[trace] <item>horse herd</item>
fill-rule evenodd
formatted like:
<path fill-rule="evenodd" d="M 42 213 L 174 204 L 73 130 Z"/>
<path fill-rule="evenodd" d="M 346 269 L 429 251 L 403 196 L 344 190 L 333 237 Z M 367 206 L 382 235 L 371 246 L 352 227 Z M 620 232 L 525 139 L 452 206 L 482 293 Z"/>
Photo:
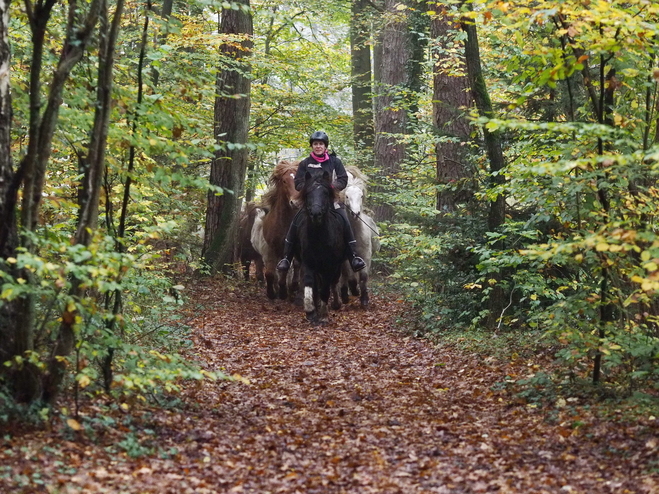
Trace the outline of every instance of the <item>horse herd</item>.
<path fill-rule="evenodd" d="M 379 249 L 378 228 L 373 219 L 364 211 L 363 202 L 366 192 L 367 176 L 354 166 L 346 167 L 349 179 L 346 188 L 338 194 L 331 186 L 331 177 L 327 176 L 312 178 L 308 173 L 302 191 L 295 190 L 294 179 L 299 163 L 283 160 L 276 165 L 269 178 L 269 187 L 258 204 L 248 203 L 243 211 L 239 227 L 239 239 L 240 257 L 245 279 L 249 279 L 250 267 L 254 262 L 257 280 L 266 282 L 266 294 L 271 299 L 280 298 L 299 302 L 302 297 L 306 318 L 313 323 L 327 323 L 329 314 L 328 307 L 337 310 L 349 301 L 349 295 L 359 296 L 362 308 L 368 308 L 369 298 L 367 285 L 373 253 Z M 357 242 L 356 254 L 364 259 L 367 268 L 353 274 L 348 261 L 343 233 L 344 225 L 340 217 L 332 211 L 337 200 L 344 204 Z M 276 265 L 284 255 L 284 242 L 290 225 L 297 212 L 301 211 L 296 242 L 297 247 L 291 269 L 285 274 L 277 271 Z M 300 292 L 300 280 L 303 281 L 304 290 Z"/>

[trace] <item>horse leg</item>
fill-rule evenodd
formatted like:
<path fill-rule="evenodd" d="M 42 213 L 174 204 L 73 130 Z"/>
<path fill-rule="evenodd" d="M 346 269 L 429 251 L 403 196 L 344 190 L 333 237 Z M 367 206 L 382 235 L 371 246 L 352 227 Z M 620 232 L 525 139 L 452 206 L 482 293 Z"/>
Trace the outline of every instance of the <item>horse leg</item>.
<path fill-rule="evenodd" d="M 317 310 L 318 314 L 318 320 L 319 324 L 327 324 L 329 321 L 329 314 L 328 305 L 326 301 L 320 300 L 318 306 Z"/>
<path fill-rule="evenodd" d="M 269 299 L 275 299 L 277 295 L 274 288 L 275 284 L 275 274 L 271 271 L 265 271 L 266 289 L 266 294 Z"/>
<path fill-rule="evenodd" d="M 282 300 L 286 300 L 288 297 L 288 292 L 287 279 L 288 271 L 284 273 L 277 271 L 278 282 L 279 292 L 279 298 Z"/>
<path fill-rule="evenodd" d="M 350 293 L 354 296 L 358 296 L 360 295 L 360 291 L 358 285 L 357 276 L 356 274 L 351 272 L 349 277 L 348 284 L 350 289 Z"/>
<path fill-rule="evenodd" d="M 331 284 L 324 279 L 320 284 L 318 299 L 316 305 L 319 320 L 320 324 L 325 324 L 329 322 L 329 313 L 328 304 L 330 296 L 331 288 Z"/>
<path fill-rule="evenodd" d="M 259 256 L 254 260 L 255 264 L 255 268 L 256 276 L 257 281 L 263 283 L 265 279 L 264 274 L 264 263 L 261 257 Z"/>
<path fill-rule="evenodd" d="M 244 259 L 241 259 L 241 263 L 243 274 L 244 280 L 247 281 L 249 280 L 249 274 L 251 262 L 249 259 L 242 258 Z"/>
<path fill-rule="evenodd" d="M 342 297 L 339 293 L 339 283 L 335 283 L 337 284 L 332 284 L 331 289 L 331 310 L 339 310 L 342 305 Z"/>
<path fill-rule="evenodd" d="M 295 300 L 296 296 L 299 291 L 300 269 L 300 262 L 294 259 L 292 263 L 290 276 L 289 291 L 289 298 L 292 303 Z"/>
<path fill-rule="evenodd" d="M 347 261 L 346 261 L 341 265 L 340 290 L 340 295 L 342 303 L 348 305 L 349 301 L 348 283 L 352 272 Z"/>
<path fill-rule="evenodd" d="M 360 299 L 361 307 L 365 309 L 368 308 L 369 302 L 369 298 L 367 286 L 368 278 L 368 274 L 366 268 L 359 273 L 360 285 L 360 293 L 361 291 Z"/>
<path fill-rule="evenodd" d="M 303 304 L 307 319 L 314 324 L 317 320 L 317 316 L 315 308 L 314 297 L 314 290 L 313 288 L 314 280 L 313 276 L 307 267 L 304 271 L 304 299 Z"/>

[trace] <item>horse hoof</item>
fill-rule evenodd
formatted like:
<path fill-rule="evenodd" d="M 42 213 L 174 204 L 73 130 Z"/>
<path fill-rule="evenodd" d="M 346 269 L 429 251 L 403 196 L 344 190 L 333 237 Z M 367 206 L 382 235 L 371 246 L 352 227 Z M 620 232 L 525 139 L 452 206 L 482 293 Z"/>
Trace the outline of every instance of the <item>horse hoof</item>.
<path fill-rule="evenodd" d="M 367 309 L 369 306 L 369 299 L 362 299 L 361 302 L 361 306 L 363 309 Z"/>
<path fill-rule="evenodd" d="M 312 312 L 306 313 L 306 317 L 309 322 L 313 324 L 315 324 L 318 322 L 318 318 L 316 312 L 314 311 Z"/>

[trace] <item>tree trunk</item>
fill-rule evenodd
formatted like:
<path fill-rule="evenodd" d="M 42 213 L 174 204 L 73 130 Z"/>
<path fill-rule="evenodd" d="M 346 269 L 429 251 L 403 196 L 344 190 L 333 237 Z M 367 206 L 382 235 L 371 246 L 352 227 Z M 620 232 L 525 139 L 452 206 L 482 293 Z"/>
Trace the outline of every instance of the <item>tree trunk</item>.
<path fill-rule="evenodd" d="M 445 56 L 450 52 L 446 47 L 455 41 L 456 29 L 451 17 L 444 11 L 435 16 L 431 23 L 431 37 L 436 43 L 432 58 L 433 62 L 433 123 L 437 133 L 437 141 L 435 145 L 437 182 L 440 187 L 436 197 L 437 210 L 444 212 L 454 211 L 457 204 L 469 200 L 473 193 L 468 186 L 474 172 L 467 162 L 468 150 L 466 145 L 469 141 L 471 131 L 467 114 L 473 103 L 469 80 L 467 76 L 464 57 L 456 54 Z"/>
<path fill-rule="evenodd" d="M 407 69 L 412 54 L 408 25 L 408 15 L 405 10 L 398 10 L 399 1 L 394 0 L 385 0 L 384 7 L 386 22 L 378 37 L 377 44 L 378 53 L 376 74 L 379 78 L 375 82 L 375 124 L 374 163 L 378 171 L 376 175 L 376 184 L 372 191 L 379 196 L 378 203 L 373 206 L 376 221 L 391 221 L 394 217 L 393 207 L 386 199 L 392 190 L 390 181 L 399 170 L 400 166 L 406 155 L 405 144 L 397 136 L 404 134 L 407 128 L 407 116 L 405 108 L 397 105 L 400 90 L 408 86 L 410 79 Z"/>
<path fill-rule="evenodd" d="M 365 0 L 352 0 L 352 16 L 350 29 L 351 55 L 352 97 L 353 125 L 355 148 L 358 152 L 371 152 L 374 142 L 372 87 L 371 82 L 372 77 L 371 68 L 371 51 L 369 43 L 370 37 L 370 26 L 368 8 L 369 2 Z"/>
<path fill-rule="evenodd" d="M 250 80 L 248 74 L 249 67 L 247 60 L 251 52 L 252 21 L 251 14 L 242 9 L 236 10 L 229 9 L 222 12 L 220 28 L 221 33 L 231 35 L 244 35 L 245 39 L 239 44 L 225 44 L 221 46 L 222 52 L 229 58 L 236 61 L 236 65 L 223 67 L 218 73 L 216 84 L 216 97 L 214 113 L 214 129 L 217 143 L 222 147 L 215 154 L 211 167 L 210 182 L 213 186 L 221 187 L 224 191 L 220 196 L 209 190 L 204 239 L 203 255 L 208 265 L 215 271 L 233 263 L 234 245 L 237 231 L 248 156 L 247 140 L 249 125 L 250 97 Z M 237 2 L 249 9 L 249 0 Z"/>
<path fill-rule="evenodd" d="M 83 191 L 84 202 L 80 204 L 80 213 L 74 243 L 89 246 L 97 227 L 100 196 L 102 180 L 105 170 L 105 154 L 111 109 L 112 80 L 115 49 L 120 26 L 120 22 L 125 0 L 118 0 L 112 22 L 108 23 L 108 6 L 105 0 L 101 0 L 100 17 L 100 39 L 97 84 L 97 97 L 95 115 L 87 155 L 83 160 L 84 176 Z M 42 396 L 44 402 L 53 403 L 58 395 L 66 367 L 61 357 L 66 357 L 72 352 L 75 342 L 74 326 L 75 314 L 68 311 L 68 307 L 63 314 L 54 352 L 48 364 L 48 371 L 44 378 Z M 73 279 L 69 295 L 75 300 L 83 296 L 78 280 Z"/>
<path fill-rule="evenodd" d="M 491 119 L 494 115 L 491 102 L 482 72 L 476 26 L 472 20 L 463 20 L 462 26 L 467 34 L 467 38 L 465 46 L 465 57 L 467 64 L 467 69 L 473 96 L 479 113 Z M 493 188 L 504 183 L 504 177 L 500 172 L 503 168 L 505 163 L 502 149 L 501 138 L 499 132 L 491 132 L 484 126 L 483 130 L 486 152 L 489 161 L 490 181 L 489 186 Z M 506 303 L 506 296 L 501 284 L 502 277 L 501 273 L 490 273 L 490 277 L 496 281 L 488 299 L 489 318 L 486 324 L 490 327 L 494 327 L 501 316 L 502 311 Z M 505 197 L 500 191 L 494 200 L 490 202 L 488 214 L 488 231 L 494 232 L 502 225 L 505 219 Z M 495 248 L 503 249 L 503 245 L 499 245 Z"/>
<path fill-rule="evenodd" d="M 95 27 L 100 6 L 100 0 L 93 0 L 89 5 L 86 17 L 81 18 L 78 6 L 75 2 L 69 5 L 66 35 L 58 63 L 51 81 L 46 105 L 42 115 L 41 84 L 42 62 L 46 29 L 56 0 L 48 0 L 35 4 L 25 3 L 32 36 L 32 59 L 30 68 L 29 101 L 30 107 L 27 151 L 9 185 L 3 186 L 2 219 L 10 219 L 6 226 L 0 227 L 0 244 L 4 254 L 14 248 L 16 201 L 16 195 L 22 182 L 23 187 L 21 217 L 22 228 L 29 232 L 35 230 L 46 172 L 46 166 L 50 157 L 52 141 L 62 101 L 62 91 L 72 69 L 81 58 Z M 9 342 L 11 356 L 22 356 L 33 349 L 33 336 L 35 312 L 35 295 L 29 292 L 3 308 L 6 318 L 9 311 L 10 320 L 0 318 L 0 334 L 13 334 Z M 38 397 L 38 371 L 29 364 L 24 364 L 11 379 L 17 400 L 30 401 Z M 34 278 L 28 269 L 14 274 L 27 280 L 27 285 L 35 284 Z M 34 248 L 26 235 L 18 241 L 29 251 Z M 1 22 L 6 23 L 8 11 Z M 10 168 L 5 164 L 3 174 Z"/>
<path fill-rule="evenodd" d="M 17 228 L 16 206 L 21 178 L 21 174 L 14 171 L 11 152 L 11 120 L 12 116 L 10 86 L 10 51 L 8 26 L 9 22 L 9 2 L 0 2 L 0 269 L 13 278 L 17 278 L 22 275 L 7 259 L 15 257 L 19 243 Z M 21 325 L 16 324 L 25 310 L 26 298 L 19 298 L 14 300 L 0 302 L 0 373 L 6 376 L 13 389 L 14 396 L 20 401 L 29 401 L 37 395 L 38 383 L 34 370 L 28 363 L 19 368 L 1 365 L 16 355 L 23 355 L 25 351 L 32 349 L 32 328 L 28 327 L 26 332 Z"/>
<path fill-rule="evenodd" d="M 169 22 L 172 13 L 173 5 L 173 0 L 164 0 L 162 8 L 160 15 L 163 19 Z M 153 85 L 154 88 L 158 85 L 159 81 L 160 72 L 156 67 L 152 67 L 151 73 Z M 157 38 L 156 42 L 158 45 L 162 45 L 166 43 L 168 35 L 167 31 Z"/>
<path fill-rule="evenodd" d="M 465 56 L 467 63 L 467 69 L 473 96 L 478 110 L 481 115 L 490 118 L 494 116 L 491 102 L 482 72 L 476 26 L 470 19 L 461 23 L 467 34 L 465 49 Z M 483 131 L 486 151 L 489 163 L 489 170 L 491 175 L 490 186 L 493 187 L 504 183 L 504 177 L 499 173 L 503 168 L 505 163 L 502 148 L 500 132 L 491 132 L 483 126 Z M 488 217 L 488 231 L 495 231 L 504 222 L 505 214 L 505 196 L 499 192 L 495 200 L 491 202 Z"/>

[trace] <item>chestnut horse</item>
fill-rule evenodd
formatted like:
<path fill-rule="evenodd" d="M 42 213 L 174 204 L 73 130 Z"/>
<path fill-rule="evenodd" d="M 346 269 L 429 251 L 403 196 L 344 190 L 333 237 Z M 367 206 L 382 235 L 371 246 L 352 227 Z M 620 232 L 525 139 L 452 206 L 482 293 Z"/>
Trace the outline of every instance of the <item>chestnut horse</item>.
<path fill-rule="evenodd" d="M 295 189 L 294 180 L 298 165 L 297 161 L 282 160 L 275 167 L 269 178 L 270 187 L 263 196 L 261 201 L 263 208 L 267 213 L 262 216 L 262 236 L 256 239 L 253 231 L 252 242 L 263 258 L 265 274 L 267 296 L 271 299 L 279 298 L 286 299 L 289 293 L 286 277 L 277 272 L 276 267 L 278 262 L 284 255 L 284 242 L 292 220 L 299 209 L 299 202 L 300 193 Z M 296 291 L 298 282 L 294 276 L 290 287 L 292 292 Z M 275 280 L 277 280 L 278 290 L 275 289 Z"/>

